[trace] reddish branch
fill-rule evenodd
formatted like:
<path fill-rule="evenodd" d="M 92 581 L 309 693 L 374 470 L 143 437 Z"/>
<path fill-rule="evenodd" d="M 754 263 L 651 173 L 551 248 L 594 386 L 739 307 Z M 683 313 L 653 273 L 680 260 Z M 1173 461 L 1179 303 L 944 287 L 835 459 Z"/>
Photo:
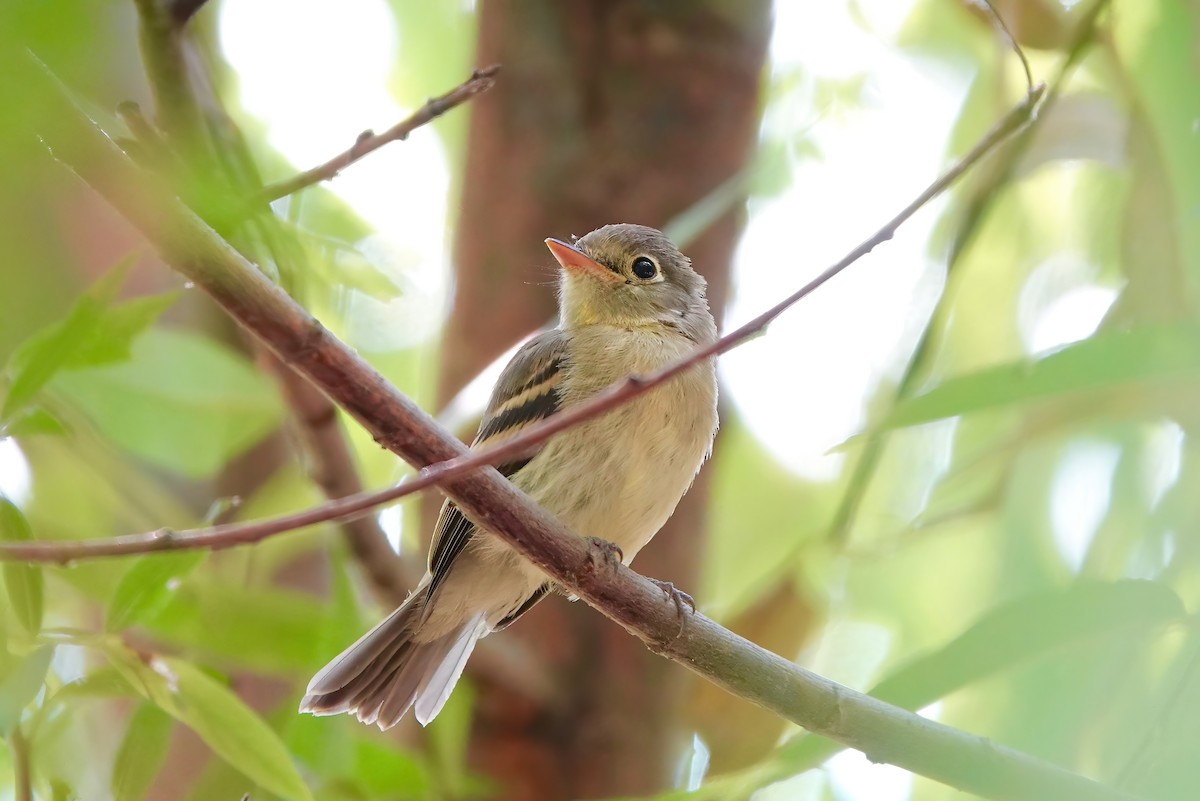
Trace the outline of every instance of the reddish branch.
<path fill-rule="evenodd" d="M 909 218 L 1031 118 L 1045 89 L 1038 85 L 963 157 L 869 238 L 792 295 L 725 336 L 654 373 L 627 377 L 585 402 L 566 410 L 498 445 L 483 450 L 450 458 L 422 469 L 418 475 L 395 486 L 380 491 L 356 493 L 301 512 L 267 520 L 175 532 L 165 529 L 107 539 L 48 542 L 0 542 L 0 559 L 65 563 L 79 559 L 126 555 L 156 551 L 200 548 L 219 549 L 257 542 L 272 535 L 328 521 L 350 519 L 383 504 L 463 476 L 482 467 L 512 460 L 526 453 L 555 434 L 619 406 L 665 382 L 699 362 L 724 353 L 762 333 L 780 314 L 888 239 Z"/>
<path fill-rule="evenodd" d="M 905 711 L 826 680 L 733 634 L 700 614 L 687 617 L 681 630 L 678 610 L 653 583 L 622 566 L 611 567 L 596 549 L 569 531 L 489 467 L 474 474 L 444 480 L 441 486 L 472 521 L 501 538 L 555 580 L 640 638 L 651 650 L 682 664 L 728 690 L 772 710 L 814 732 L 865 752 L 872 761 L 892 763 L 971 793 L 998 799 L 1044 798 L 1113 801 L 1130 796 L 1034 758 Z M 465 455 L 466 447 L 332 335 L 181 203 L 138 169 L 73 103 L 40 63 L 18 56 L 17 79 L 33 84 L 43 105 L 31 125 L 57 156 L 106 198 L 157 246 L 165 260 L 209 293 L 230 314 L 360 421 L 381 444 L 419 467 Z M 1036 98 L 1030 97 L 1002 129 L 1011 132 L 1027 119 Z M 605 395 L 636 393 L 645 390 L 645 379 L 631 379 Z M 779 313 L 779 307 L 756 320 L 760 329 Z M 878 242 L 890 236 L 893 226 L 887 226 Z"/>
<path fill-rule="evenodd" d="M 498 64 L 474 70 L 469 79 L 446 94 L 429 100 L 415 113 L 381 134 L 364 131 L 350 148 L 322 164 L 284 181 L 266 186 L 257 196 L 258 201 L 267 203 L 294 193 L 317 183 L 331 179 L 347 167 L 390 142 L 405 140 L 412 131 L 430 122 L 471 98 L 491 88 L 500 69 Z"/>

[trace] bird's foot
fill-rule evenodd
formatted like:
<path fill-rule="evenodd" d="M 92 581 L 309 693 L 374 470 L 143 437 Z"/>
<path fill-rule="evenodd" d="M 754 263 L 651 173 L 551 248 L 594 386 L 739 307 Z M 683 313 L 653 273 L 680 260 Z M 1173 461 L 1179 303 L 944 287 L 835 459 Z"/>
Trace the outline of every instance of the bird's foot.
<path fill-rule="evenodd" d="M 587 540 L 590 546 L 589 558 L 594 566 L 596 564 L 597 552 L 608 568 L 614 572 L 623 561 L 623 550 L 613 542 L 596 537 L 588 537 Z"/>
<path fill-rule="evenodd" d="M 650 581 L 663 591 L 665 597 L 674 602 L 680 622 L 680 629 L 677 637 L 683 634 L 685 620 L 684 609 L 685 603 L 690 609 L 690 613 L 695 616 L 697 609 L 694 599 L 687 593 L 677 588 L 670 582 L 651 578 Z"/>

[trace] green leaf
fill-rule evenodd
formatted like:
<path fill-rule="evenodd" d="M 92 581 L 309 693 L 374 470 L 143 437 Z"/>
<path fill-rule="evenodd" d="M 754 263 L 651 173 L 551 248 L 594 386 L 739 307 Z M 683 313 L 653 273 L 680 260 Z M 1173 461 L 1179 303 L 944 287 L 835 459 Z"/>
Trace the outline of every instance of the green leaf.
<path fill-rule="evenodd" d="M 107 437 L 131 452 L 155 464 L 192 477 L 207 477 L 278 425 L 283 411 L 270 381 L 240 357 L 210 339 L 187 332 L 152 329 L 134 342 L 130 361 L 109 367 L 59 375 L 53 387 L 80 407 Z"/>
<path fill-rule="evenodd" d="M 285 746 L 275 732 L 230 690 L 190 663 L 177 659 L 166 658 L 161 660 L 159 670 L 173 686 L 173 706 L 165 710 L 189 726 L 220 756 L 252 780 L 271 792 L 286 798 L 301 801 L 311 801 L 312 795 L 300 776 Z"/>
<path fill-rule="evenodd" d="M 1150 627 L 1185 618 L 1187 613 L 1179 597 L 1167 586 L 1152 581 L 1126 580 L 1114 582 L 1081 582 L 1064 590 L 1027 595 L 993 608 L 944 648 L 915 660 L 891 674 L 868 692 L 872 696 L 909 710 L 921 708 L 953 692 L 1026 661 L 1103 636 L 1130 631 L 1144 632 Z M 748 770 L 724 776 L 706 784 L 697 798 L 735 797 L 734 787 L 740 795 L 816 766 L 843 747 L 822 738 L 801 734 L 782 745 L 771 760 Z"/>
<path fill-rule="evenodd" d="M 60 687 L 48 698 L 48 704 L 69 706 L 77 700 L 103 698 L 107 699 L 131 697 L 129 683 L 120 672 L 111 667 L 102 667 L 90 671 L 84 676 Z"/>
<path fill-rule="evenodd" d="M 83 345 L 94 337 L 99 327 L 104 309 L 110 304 L 123 283 L 132 261 L 127 259 L 109 272 L 76 302 L 65 319 L 36 334 L 13 353 L 8 368 L 11 378 L 9 389 L 0 413 L 0 420 L 6 420 L 19 410 L 69 362 Z"/>
<path fill-rule="evenodd" d="M 131 717 L 124 737 L 115 759 L 111 781 L 112 792 L 114 801 L 141 801 L 165 759 L 170 732 L 174 722 L 171 717 L 152 704 L 142 703 Z"/>
<path fill-rule="evenodd" d="M 270 792 L 293 801 L 312 801 L 312 794 L 301 778 L 284 744 L 277 734 L 231 690 L 191 663 L 176 658 L 154 657 L 147 660 L 134 653 L 111 635 L 96 641 L 112 665 L 138 693 L 172 717 L 188 726 L 218 755 L 234 768 Z"/>
<path fill-rule="evenodd" d="M 197 579 L 187 583 L 154 618 L 143 618 L 143 624 L 159 641 L 230 664 L 259 671 L 292 675 L 318 668 L 330 650 L 318 650 L 322 644 L 320 633 L 329 630 L 330 609 L 309 595 L 273 587 L 269 590 L 232 585 L 228 582 L 204 581 Z"/>
<path fill-rule="evenodd" d="M 173 594 L 173 584 L 191 571 L 203 561 L 205 554 L 201 551 L 184 551 L 176 553 L 152 554 L 140 558 L 126 571 L 115 590 L 108 606 L 105 626 L 107 631 L 118 631 L 145 620 L 153 619 L 169 602 Z"/>
<path fill-rule="evenodd" d="M 179 298 L 179 292 L 168 292 L 160 294 L 135 298 L 108 309 L 101 319 L 96 335 L 83 342 L 67 362 L 66 367 L 77 368 L 96 366 L 124 361 L 130 357 L 132 342 L 150 327 L 157 318 Z"/>
<path fill-rule="evenodd" d="M 55 649 L 53 645 L 46 645 L 37 649 L 16 664 L 11 671 L 0 679 L 0 736 L 6 736 L 19 721 L 22 710 L 33 700 L 44 683 Z"/>
<path fill-rule="evenodd" d="M 333 251 L 327 256 L 318 256 L 312 262 L 324 279 L 333 284 L 360 291 L 381 302 L 386 302 L 401 297 L 404 293 L 396 278 L 391 277 L 381 266 L 374 263 L 357 249 L 347 248 Z"/>
<path fill-rule="evenodd" d="M 151 325 L 179 296 L 174 292 L 138 298 L 107 308 L 119 286 L 118 278 L 123 279 L 124 272 L 119 269 L 110 273 L 78 300 L 66 319 L 35 335 L 17 350 L 10 362 L 9 370 L 13 375 L 0 420 L 14 419 L 11 428 L 23 418 L 15 417 L 44 386 L 62 371 L 98 366 L 122 361 L 129 358 L 132 341 Z"/>
<path fill-rule="evenodd" d="M 960 636 L 940 650 L 916 660 L 873 687 L 870 695 L 907 708 L 920 708 L 961 687 L 1015 664 L 1072 643 L 1130 627 L 1144 628 L 1182 618 L 1187 613 L 1179 597 L 1165 585 L 1151 581 L 1128 580 L 1109 583 L 1083 581 L 1064 590 L 1024 596 L 990 610 Z"/>
<path fill-rule="evenodd" d="M 5 587 L 15 615 L 25 629 L 35 635 L 41 628 L 44 604 L 44 580 L 40 566 L 16 562 L 4 562 L 3 569 Z M 7 498 L 0 496 L 0 540 L 11 541 L 28 541 L 33 539 L 29 525 L 21 511 Z"/>
<path fill-rule="evenodd" d="M 407 750 L 395 739 L 379 737 L 377 733 L 348 717 L 322 718 L 298 714 L 288 722 L 286 740 L 289 750 L 304 765 L 306 772 L 320 778 L 325 788 L 344 788 L 349 798 L 433 798 L 434 785 L 422 752 Z M 320 797 L 325 798 L 328 790 L 322 789 Z"/>
<path fill-rule="evenodd" d="M 67 428 L 60 420 L 44 408 L 40 407 L 31 407 L 17 413 L 14 418 L 0 429 L 0 438 L 7 437 L 25 437 L 43 435 L 61 436 L 67 433 Z"/>
<path fill-rule="evenodd" d="M 436 719 L 426 730 L 431 760 L 435 763 L 438 781 L 447 797 L 457 798 L 467 795 L 467 779 L 469 774 L 466 763 L 470 737 L 471 723 L 475 707 L 475 690 L 471 684 L 460 684 Z"/>
<path fill-rule="evenodd" d="M 1200 119 L 1200 94 L 1195 91 L 1194 33 L 1198 18 L 1195 5 L 1178 0 L 1120 0 L 1113 5 L 1112 17 L 1121 23 L 1111 26 L 1116 54 L 1136 95 L 1137 104 L 1150 121 L 1158 151 L 1172 182 L 1174 212 L 1171 228 L 1177 232 L 1185 259 L 1192 274 L 1193 293 L 1200 284 L 1200 227 L 1197 214 L 1200 209 L 1200 151 L 1196 146 L 1195 120 Z M 1148 270 L 1156 265 L 1146 264 Z"/>
<path fill-rule="evenodd" d="M 1200 327 L 1190 324 L 1173 326 L 1145 326 L 1132 331 L 1106 331 L 1035 361 L 1014 362 L 947 380 L 924 394 L 900 402 L 883 423 L 883 428 L 896 428 L 1008 405 L 1052 398 L 1068 394 L 1114 389 L 1137 382 L 1184 378 L 1195 379 L 1200 371 Z"/>

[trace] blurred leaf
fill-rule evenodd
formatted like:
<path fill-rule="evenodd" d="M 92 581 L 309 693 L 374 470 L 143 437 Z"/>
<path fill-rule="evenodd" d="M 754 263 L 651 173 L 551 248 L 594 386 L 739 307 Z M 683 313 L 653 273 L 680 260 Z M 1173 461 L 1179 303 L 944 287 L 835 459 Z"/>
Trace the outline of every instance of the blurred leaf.
<path fill-rule="evenodd" d="M 160 294 L 135 298 L 115 306 L 104 313 L 95 336 L 82 342 L 67 363 L 66 367 L 79 368 L 109 364 L 126 360 L 130 357 L 132 342 L 153 324 L 157 318 L 178 300 L 179 292 L 168 292 Z"/>
<path fill-rule="evenodd" d="M 174 708 L 166 710 L 193 729 L 214 751 L 248 777 L 270 791 L 289 799 L 311 800 L 312 796 L 298 772 L 281 740 L 254 711 L 249 708 L 230 690 L 190 663 L 179 659 L 163 658 L 162 662 L 169 681 L 174 684 Z"/>
<path fill-rule="evenodd" d="M 1198 15 L 1195 5 L 1178 0 L 1115 0 L 1111 16 L 1120 22 L 1112 27 L 1115 50 L 1131 83 L 1135 103 L 1143 109 L 1153 128 L 1155 140 L 1174 194 L 1173 220 L 1191 276 L 1193 302 L 1200 283 L 1200 171 L 1200 150 L 1196 146 L 1195 120 L 1200 119 L 1200 93 L 1196 93 L 1195 37 Z"/>
<path fill-rule="evenodd" d="M 251 366 L 211 339 L 187 332 L 152 329 L 134 343 L 131 360 L 123 364 L 59 376 L 53 387 L 81 407 L 106 436 L 131 452 L 155 464 L 195 477 L 209 476 L 231 458 L 272 430 L 281 419 L 281 406 L 270 382 Z"/>
<path fill-rule="evenodd" d="M 142 801 L 165 758 L 173 721 L 171 717 L 152 704 L 142 702 L 131 716 L 123 739 L 114 762 L 111 785 L 114 801 Z"/>
<path fill-rule="evenodd" d="M 21 437 L 43 435 L 52 435 L 59 436 L 67 433 L 67 428 L 60 420 L 44 408 L 39 407 L 25 409 L 20 412 L 0 430 L 0 438 L 7 437 Z"/>
<path fill-rule="evenodd" d="M 132 625 L 154 617 L 167 605 L 173 592 L 173 583 L 189 573 L 204 560 L 206 553 L 200 550 L 148 555 L 137 560 L 126 572 L 118 585 L 108 606 L 105 625 L 107 631 L 119 631 Z"/>
<path fill-rule="evenodd" d="M 34 699 L 43 684 L 54 653 L 55 647 L 51 645 L 45 645 L 35 650 L 15 665 L 10 672 L 0 678 L 0 736 L 6 736 L 19 721 L 22 710 Z"/>
<path fill-rule="evenodd" d="M 331 259 L 319 258 L 315 260 L 323 277 L 332 284 L 359 291 L 383 303 L 401 297 L 403 293 L 396 280 L 379 265 L 356 248 L 333 251 Z"/>
<path fill-rule="evenodd" d="M 1178 596 L 1162 583 L 1129 580 L 1109 583 L 1080 582 L 1064 590 L 1027 595 L 995 607 L 944 648 L 901 667 L 869 691 L 869 695 L 910 710 L 919 709 L 951 693 L 1025 661 L 1105 635 L 1131 630 L 1142 632 L 1151 627 L 1184 618 L 1186 611 Z M 745 772 L 718 778 L 704 786 L 702 793 L 688 798 L 733 798 L 733 788 L 761 787 L 816 766 L 843 747 L 822 738 L 801 733 L 781 746 L 771 761 Z"/>
<path fill-rule="evenodd" d="M 122 361 L 128 358 L 132 341 L 153 323 L 179 297 L 175 292 L 136 298 L 111 307 L 113 300 L 125 278 L 132 260 L 127 260 L 103 277 L 78 300 L 65 319 L 34 335 L 13 354 L 8 369 L 13 376 L 0 418 L 6 420 L 25 407 L 34 396 L 61 371 L 97 366 Z"/>
<path fill-rule="evenodd" d="M 1082 581 L 1064 590 L 1023 596 L 988 611 L 962 635 L 938 651 L 921 658 L 900 669 L 872 689 L 870 695 L 907 708 L 919 708 L 960 687 L 1022 661 L 1078 641 L 1130 627 L 1146 628 L 1182 618 L 1186 612 L 1180 599 L 1168 586 L 1150 581 L 1128 580 L 1109 583 Z"/>
<path fill-rule="evenodd" d="M 160 641 L 197 651 L 215 660 L 256 670 L 290 675 L 315 669 L 321 661 L 319 633 L 329 625 L 329 610 L 312 596 L 279 588 L 259 589 L 233 585 L 227 582 L 193 580 L 172 597 L 164 609 L 152 619 L 144 619 L 143 623 Z"/>
<path fill-rule="evenodd" d="M 1112 389 L 1135 382 L 1196 377 L 1200 366 L 1200 327 L 1190 324 L 1174 326 L 1144 326 L 1131 331 L 1106 331 L 1035 361 L 1013 362 L 946 380 L 926 393 L 900 402 L 882 424 L 884 428 L 901 427 L 1008 405 L 1051 398 L 1069 393 L 1093 392 Z"/>
<path fill-rule="evenodd" d="M 44 580 L 40 565 L 16 562 L 4 562 L 3 569 L 5 587 L 15 615 L 26 630 L 34 634 L 41 630 L 44 604 Z M 11 541 L 29 541 L 33 539 L 29 525 L 21 511 L 8 499 L 0 495 L 0 540 Z"/>
<path fill-rule="evenodd" d="M 66 318 L 33 336 L 15 351 L 8 365 L 11 381 L 3 406 L 0 410 L 0 420 L 6 420 L 25 405 L 46 384 L 94 337 L 99 329 L 104 309 L 110 305 L 126 276 L 133 260 L 126 259 L 102 278 L 77 300 Z"/>
<path fill-rule="evenodd" d="M 1100 162 L 1113 169 L 1119 169 L 1124 165 L 1130 125 L 1127 114 L 1112 95 L 1098 91 L 1081 91 L 1063 95 L 1058 98 L 1053 105 L 1041 113 L 1035 135 L 1022 155 L 1017 170 L 1020 175 L 1031 175 L 1036 168 L 1051 162 L 1066 160 L 1075 161 L 1088 159 Z"/>
<path fill-rule="evenodd" d="M 99 643 L 113 665 L 137 691 L 168 714 L 191 728 L 214 752 L 247 777 L 269 791 L 285 798 L 302 801 L 311 801 L 312 795 L 297 771 L 283 743 L 275 732 L 232 691 L 195 666 L 183 660 L 165 657 L 142 658 L 114 639 L 110 638 Z"/>
<path fill-rule="evenodd" d="M 385 303 L 402 296 L 407 288 L 404 276 L 419 268 L 419 255 L 385 244 L 382 240 L 364 238 L 351 242 L 332 235 L 325 235 L 309 230 L 300 230 L 301 242 L 305 245 L 307 273 L 304 278 L 317 278 L 328 287 L 339 289 L 353 289 Z"/>
<path fill-rule="evenodd" d="M 431 797 L 434 788 L 427 763 L 419 752 L 406 750 L 401 743 L 389 738 L 380 738 L 377 732 L 348 717 L 324 718 L 298 714 L 289 721 L 286 742 L 293 755 L 305 764 L 305 768 L 324 780 L 317 796 L 323 799 L 331 795 L 366 799 L 383 798 L 425 799 Z"/>
<path fill-rule="evenodd" d="M 47 702 L 53 704 L 67 704 L 81 698 L 107 698 L 130 697 L 130 685 L 122 674 L 110 666 L 89 670 L 85 676 L 59 687 Z"/>
<path fill-rule="evenodd" d="M 685 249 L 732 209 L 745 201 L 748 184 L 748 169 L 739 172 L 669 220 L 663 230 L 679 248 Z"/>
<path fill-rule="evenodd" d="M 401 0 L 388 0 L 403 46 L 403 58 L 395 61 L 389 82 L 389 90 L 400 104 L 416 110 L 427 98 L 441 94 L 461 81 L 473 66 L 475 35 L 478 16 L 471 7 L 453 3 L 414 3 Z M 417 135 L 431 135 L 434 131 L 445 140 L 447 150 L 452 153 L 462 152 L 468 116 L 462 108 L 441 117 L 432 124 L 433 131 L 422 131 Z"/>
<path fill-rule="evenodd" d="M 439 786 L 444 797 L 459 798 L 469 795 L 468 770 L 466 764 L 467 750 L 470 740 L 471 722 L 475 705 L 475 689 L 470 683 L 459 683 L 437 718 L 426 729 L 431 759 L 435 762 Z"/>

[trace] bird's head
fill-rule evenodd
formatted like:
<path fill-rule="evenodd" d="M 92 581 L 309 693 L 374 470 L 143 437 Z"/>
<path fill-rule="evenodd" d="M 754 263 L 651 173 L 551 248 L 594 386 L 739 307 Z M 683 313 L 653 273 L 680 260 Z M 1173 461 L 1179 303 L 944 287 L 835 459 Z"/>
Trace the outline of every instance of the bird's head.
<path fill-rule="evenodd" d="M 546 244 L 562 268 L 560 287 L 561 323 L 567 329 L 591 325 L 608 325 L 632 327 L 667 324 L 678 328 L 691 339 L 700 343 L 715 337 L 715 327 L 707 305 L 705 280 L 692 269 L 690 262 L 659 230 L 634 224 L 613 224 L 597 229 L 570 244 L 556 239 L 547 239 Z"/>

